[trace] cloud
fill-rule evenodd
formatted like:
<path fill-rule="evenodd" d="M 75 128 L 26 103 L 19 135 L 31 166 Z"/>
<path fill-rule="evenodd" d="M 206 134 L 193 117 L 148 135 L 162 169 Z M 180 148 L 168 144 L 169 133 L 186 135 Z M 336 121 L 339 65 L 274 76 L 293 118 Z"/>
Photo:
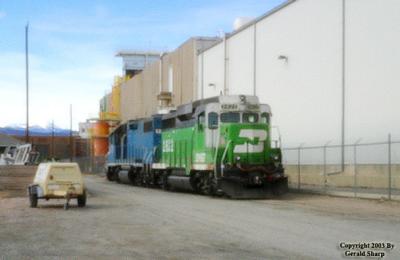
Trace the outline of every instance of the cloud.
<path fill-rule="evenodd" d="M 0 19 L 5 17 L 7 15 L 4 11 L 0 11 Z"/>

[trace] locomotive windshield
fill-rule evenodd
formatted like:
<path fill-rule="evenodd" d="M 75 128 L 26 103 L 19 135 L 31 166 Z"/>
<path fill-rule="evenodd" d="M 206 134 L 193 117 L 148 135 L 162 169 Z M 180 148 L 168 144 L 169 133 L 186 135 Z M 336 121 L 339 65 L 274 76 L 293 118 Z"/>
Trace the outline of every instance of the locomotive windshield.
<path fill-rule="evenodd" d="M 270 117 L 268 113 L 262 113 L 261 116 L 261 123 L 269 124 L 270 122 Z"/>
<path fill-rule="evenodd" d="M 209 126 L 216 128 L 218 127 L 218 121 L 222 123 L 258 123 L 269 124 L 270 118 L 269 114 L 267 113 L 262 113 L 261 115 L 255 112 L 224 112 L 219 115 L 215 112 L 211 112 L 208 117 L 209 119 Z M 219 120 L 218 119 L 219 116 Z"/>
<path fill-rule="evenodd" d="M 243 113 L 243 123 L 256 123 L 258 122 L 258 118 L 260 116 L 256 113 Z"/>
<path fill-rule="evenodd" d="M 208 115 L 208 125 L 210 129 L 217 129 L 218 127 L 218 114 L 214 112 L 210 112 Z"/>
<path fill-rule="evenodd" d="M 236 123 L 240 122 L 240 113 L 236 112 L 226 112 L 221 114 L 221 122 L 226 123 Z"/>

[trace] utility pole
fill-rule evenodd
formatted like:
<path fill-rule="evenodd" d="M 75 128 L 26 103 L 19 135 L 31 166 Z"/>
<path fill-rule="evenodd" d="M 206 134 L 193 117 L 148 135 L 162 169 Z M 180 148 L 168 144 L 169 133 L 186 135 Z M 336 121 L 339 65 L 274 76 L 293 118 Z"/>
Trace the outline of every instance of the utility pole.
<path fill-rule="evenodd" d="M 52 129 L 51 148 L 51 156 L 53 160 L 55 158 L 54 153 L 55 155 L 55 137 L 54 124 L 54 120 L 52 120 L 52 124 L 51 125 Z"/>
<path fill-rule="evenodd" d="M 70 146 L 70 160 L 72 163 L 73 159 L 73 138 L 72 121 L 72 104 L 70 104 L 70 136 L 69 140 Z"/>
<path fill-rule="evenodd" d="M 26 143 L 29 143 L 29 67 L 28 48 L 28 36 L 29 24 L 28 22 L 25 28 L 25 44 L 26 64 L 26 124 L 25 139 Z"/>

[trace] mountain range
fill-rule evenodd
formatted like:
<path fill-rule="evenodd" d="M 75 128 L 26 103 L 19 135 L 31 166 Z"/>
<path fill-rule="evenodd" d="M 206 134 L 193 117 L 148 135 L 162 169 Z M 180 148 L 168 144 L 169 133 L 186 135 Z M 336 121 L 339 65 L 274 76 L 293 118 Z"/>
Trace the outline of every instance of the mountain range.
<path fill-rule="evenodd" d="M 35 125 L 29 127 L 29 134 L 32 136 L 51 136 L 53 131 L 55 136 L 69 136 L 70 134 L 70 130 L 54 126 L 54 130 L 51 126 L 43 127 Z M 3 127 L 0 127 L 0 133 L 9 135 L 20 136 L 24 136 L 25 134 L 25 125 L 19 124 L 21 125 L 11 125 Z"/>

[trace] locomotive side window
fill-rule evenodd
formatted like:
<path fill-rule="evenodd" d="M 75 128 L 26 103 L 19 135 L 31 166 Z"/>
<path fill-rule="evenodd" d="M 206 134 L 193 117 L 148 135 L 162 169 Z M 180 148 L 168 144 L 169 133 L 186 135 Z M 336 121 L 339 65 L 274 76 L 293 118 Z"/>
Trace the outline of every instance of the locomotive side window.
<path fill-rule="evenodd" d="M 137 130 L 138 126 L 137 123 L 132 123 L 134 124 L 130 124 L 129 127 L 130 130 Z"/>
<path fill-rule="evenodd" d="M 152 131 L 153 127 L 152 126 L 152 121 L 148 121 L 144 123 L 144 132 L 147 132 Z"/>
<path fill-rule="evenodd" d="M 243 123 L 257 123 L 259 118 L 257 117 L 259 117 L 257 113 L 244 113 L 243 116 Z"/>
<path fill-rule="evenodd" d="M 228 123 L 236 123 L 240 122 L 240 113 L 234 112 L 226 112 L 221 114 L 221 122 Z"/>
<path fill-rule="evenodd" d="M 214 112 L 210 112 L 208 115 L 208 125 L 209 129 L 217 129 L 218 127 L 218 114 Z"/>
<path fill-rule="evenodd" d="M 205 115 L 203 111 L 200 115 L 199 113 L 198 119 L 198 123 L 200 124 L 204 124 L 205 122 Z"/>
<path fill-rule="evenodd" d="M 269 124 L 270 122 L 270 117 L 268 113 L 262 113 L 261 116 L 261 123 Z"/>
<path fill-rule="evenodd" d="M 162 129 L 167 129 L 174 128 L 176 124 L 176 122 L 175 118 L 168 118 L 170 119 L 166 119 L 162 121 Z"/>

